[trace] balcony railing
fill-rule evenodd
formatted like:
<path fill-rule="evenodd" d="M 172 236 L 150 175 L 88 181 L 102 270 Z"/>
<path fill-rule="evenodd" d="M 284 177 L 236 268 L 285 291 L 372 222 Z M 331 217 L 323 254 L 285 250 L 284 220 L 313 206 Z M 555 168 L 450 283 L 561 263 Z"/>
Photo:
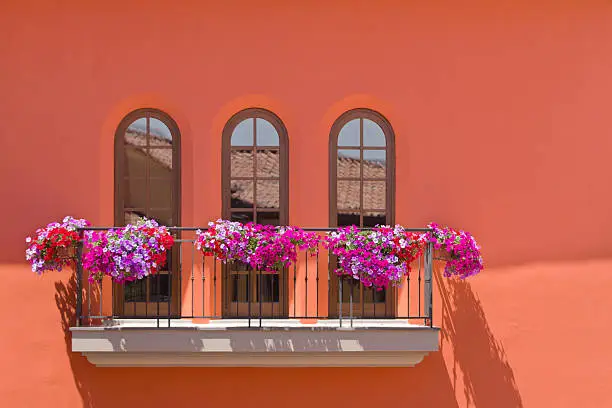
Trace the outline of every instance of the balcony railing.
<path fill-rule="evenodd" d="M 124 285 L 113 284 L 107 277 L 101 282 L 89 282 L 89 273 L 82 265 L 83 243 L 77 249 L 76 279 L 77 289 L 77 326 L 109 326 L 137 324 L 147 327 L 181 327 L 185 325 L 209 325 L 213 327 L 290 327 L 316 324 L 325 327 L 364 327 L 387 323 L 391 320 L 411 325 L 432 326 L 432 295 L 433 245 L 429 242 L 420 256 L 411 264 L 411 271 L 398 286 L 382 291 L 366 288 L 354 279 L 340 278 L 335 273 L 335 260 L 322 245 L 315 257 L 301 252 L 296 263 L 278 273 L 255 271 L 238 264 L 224 264 L 212 257 L 204 257 L 194 246 L 196 227 L 169 227 L 175 238 L 175 244 L 169 255 L 166 270 L 140 281 Z M 336 229 L 324 228 L 305 229 L 323 234 Z M 406 229 L 415 232 L 424 232 L 428 229 Z M 103 230 L 107 228 L 88 228 L 88 230 Z"/>

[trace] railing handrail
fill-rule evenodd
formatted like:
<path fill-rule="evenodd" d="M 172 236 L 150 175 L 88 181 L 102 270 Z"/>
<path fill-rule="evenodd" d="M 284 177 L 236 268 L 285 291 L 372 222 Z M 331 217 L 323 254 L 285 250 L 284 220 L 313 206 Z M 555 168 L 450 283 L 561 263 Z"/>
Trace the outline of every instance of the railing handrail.
<path fill-rule="evenodd" d="M 302 230 L 310 232 L 331 232 L 336 231 L 345 227 L 303 227 Z M 100 231 L 123 228 L 123 226 L 114 226 L 110 227 L 100 226 L 92 226 L 88 227 L 80 227 L 76 229 L 79 231 Z M 199 230 L 203 231 L 207 231 L 209 227 L 191 227 L 167 226 L 168 230 L 175 231 L 195 231 Z M 403 228 L 408 232 L 430 232 L 434 229 L 425 227 L 426 228 Z M 365 231 L 369 231 L 375 228 L 369 227 L 359 227 L 355 226 L 358 230 Z"/>

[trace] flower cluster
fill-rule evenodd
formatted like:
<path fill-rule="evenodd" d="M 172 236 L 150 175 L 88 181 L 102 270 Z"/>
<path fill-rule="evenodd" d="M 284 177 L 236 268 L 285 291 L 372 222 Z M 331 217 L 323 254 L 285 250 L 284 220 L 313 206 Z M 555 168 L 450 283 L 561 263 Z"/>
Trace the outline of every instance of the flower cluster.
<path fill-rule="evenodd" d="M 245 224 L 220 219 L 214 223 L 210 223 L 207 231 L 197 231 L 196 248 L 206 256 L 214 255 L 223 262 L 242 262 L 257 270 L 274 272 L 297 261 L 297 250 L 306 250 L 312 254 L 317 253 L 320 237 L 315 233 L 311 233 L 295 227 L 279 227 L 268 225 L 262 225 L 250 223 Z"/>
<path fill-rule="evenodd" d="M 85 243 L 86 252 L 83 258 L 83 267 L 90 271 L 89 281 L 101 280 L 103 276 L 110 276 L 114 282 L 121 283 L 133 281 L 154 274 L 166 264 L 166 251 L 171 249 L 174 242 L 173 238 L 166 227 L 160 225 L 153 220 L 142 219 L 135 225 L 130 224 L 120 229 L 113 229 L 106 231 L 92 231 L 87 233 Z"/>
<path fill-rule="evenodd" d="M 420 235 L 405 231 L 401 226 L 397 225 L 395 227 L 379 226 L 370 231 L 361 231 L 353 226 L 340 229 L 336 232 L 329 233 L 323 242 L 333 255 L 338 257 L 339 268 L 335 270 L 338 275 L 348 275 L 360 281 L 367 287 L 375 287 L 378 291 L 387 288 L 389 284 L 396 285 L 400 283 L 402 278 L 410 271 L 410 263 L 419 256 L 422 250 L 422 240 Z"/>
<path fill-rule="evenodd" d="M 26 250 L 26 260 L 30 261 L 33 273 L 42 274 L 44 271 L 53 270 L 61 271 L 63 266 L 69 265 L 74 259 L 73 251 L 79 240 L 78 228 L 83 228 L 90 225 L 88 221 L 67 216 L 63 219 L 61 223 L 54 222 L 49 224 L 44 228 L 37 229 L 35 238 L 27 237 L 25 242 L 29 245 Z"/>
<path fill-rule="evenodd" d="M 246 233 L 245 226 L 239 222 L 233 222 L 225 220 L 218 220 L 216 223 L 210 222 L 208 230 L 204 232 L 200 230 L 196 231 L 196 236 L 195 247 L 199 250 L 206 256 L 215 256 L 220 260 L 224 262 L 239 260 L 246 251 L 248 242 L 246 238 Z"/>
<path fill-rule="evenodd" d="M 447 251 L 450 256 L 446 264 L 444 274 L 447 278 L 454 275 L 464 278 L 474 275 L 480 272 L 484 266 L 482 257 L 480 252 L 480 248 L 475 239 L 470 233 L 463 231 L 458 231 L 449 227 L 440 227 L 438 224 L 432 223 L 427 226 L 432 230 L 425 234 L 425 240 L 434 244 L 434 249 Z"/>

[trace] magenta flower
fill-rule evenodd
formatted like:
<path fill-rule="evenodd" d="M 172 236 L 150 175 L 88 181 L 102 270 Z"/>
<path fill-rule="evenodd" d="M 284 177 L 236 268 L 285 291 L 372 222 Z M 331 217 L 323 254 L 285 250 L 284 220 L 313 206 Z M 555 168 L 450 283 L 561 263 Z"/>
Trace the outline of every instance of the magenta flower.
<path fill-rule="evenodd" d="M 379 226 L 370 231 L 360 231 L 354 226 L 342 228 L 328 234 L 325 239 L 324 244 L 338 260 L 338 268 L 334 271 L 341 276 L 351 276 L 367 287 L 373 287 L 380 291 L 390 285 L 399 285 L 402 279 L 410 270 L 410 264 L 422 251 L 422 240 L 420 235 L 407 232 L 401 226 L 397 225 L 395 227 Z"/>
<path fill-rule="evenodd" d="M 435 223 L 431 223 L 427 226 L 433 230 L 425 234 L 425 240 L 434 244 L 434 248 L 440 250 L 447 251 L 450 258 L 445 265 L 444 277 L 458 276 L 463 279 L 476 274 L 480 272 L 484 267 L 483 259 L 481 255 L 480 248 L 475 239 L 471 234 L 465 231 L 458 231 L 449 227 L 441 227 Z"/>
<path fill-rule="evenodd" d="M 248 265 L 257 270 L 275 272 L 296 262 L 298 250 L 305 250 L 311 254 L 317 254 L 320 238 L 318 234 L 305 231 L 295 227 L 280 227 L 268 225 L 261 225 L 252 223 L 244 224 L 219 219 L 214 223 L 210 222 L 208 231 L 197 231 L 196 248 L 206 256 L 214 255 L 223 262 L 241 262 Z"/>
<path fill-rule="evenodd" d="M 85 247 L 86 251 L 83 257 L 83 267 L 90 272 L 89 281 L 99 281 L 104 276 L 110 276 L 115 283 L 123 283 L 142 279 L 157 272 L 166 263 L 166 252 L 173 246 L 173 239 L 166 227 L 160 225 L 153 220 L 142 219 L 135 225 L 128 225 L 123 228 L 104 231 L 88 231 L 85 236 Z"/>

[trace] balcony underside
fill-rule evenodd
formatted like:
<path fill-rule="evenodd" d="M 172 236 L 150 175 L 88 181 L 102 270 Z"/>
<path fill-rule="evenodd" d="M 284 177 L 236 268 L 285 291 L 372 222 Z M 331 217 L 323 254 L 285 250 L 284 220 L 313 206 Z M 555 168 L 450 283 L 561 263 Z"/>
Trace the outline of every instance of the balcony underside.
<path fill-rule="evenodd" d="M 248 327 L 248 320 L 217 320 L 202 324 L 193 323 L 189 320 L 127 320 L 115 321 L 110 325 L 95 327 L 72 327 L 72 350 L 83 354 L 92 363 L 98 366 L 292 366 L 415 366 L 430 352 L 438 350 L 439 329 L 409 324 L 406 320 L 355 320 L 351 321 L 326 320 L 307 324 L 294 319 L 264 320 L 253 319 L 253 327 Z"/>

